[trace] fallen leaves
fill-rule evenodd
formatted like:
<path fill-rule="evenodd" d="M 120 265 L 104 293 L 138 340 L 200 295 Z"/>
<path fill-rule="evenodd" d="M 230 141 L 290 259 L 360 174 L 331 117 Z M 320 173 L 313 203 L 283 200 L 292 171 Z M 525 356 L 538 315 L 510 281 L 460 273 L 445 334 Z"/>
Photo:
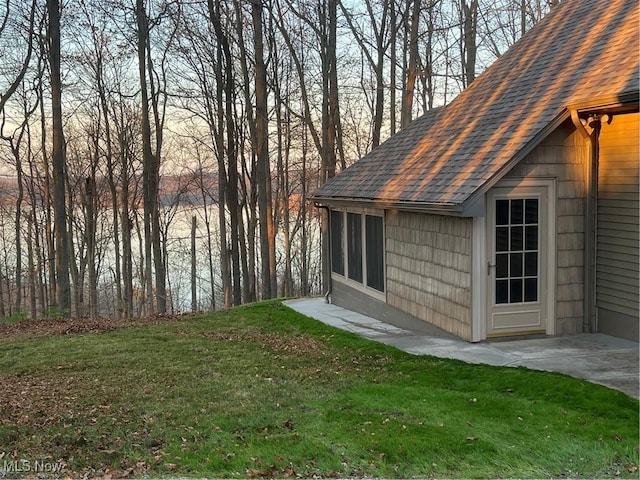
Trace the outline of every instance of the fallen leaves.
<path fill-rule="evenodd" d="M 203 337 L 221 341 L 252 343 L 258 344 L 268 348 L 274 351 L 282 352 L 301 353 L 307 354 L 311 352 L 319 352 L 326 351 L 327 348 L 325 344 L 309 336 L 303 335 L 283 335 L 278 333 L 255 331 L 233 333 L 225 332 L 206 332 L 202 333 Z"/>
<path fill-rule="evenodd" d="M 138 461 L 135 465 L 125 469 L 122 471 L 121 475 L 123 478 L 130 477 L 139 476 L 143 474 L 149 470 L 149 466 L 144 461 Z"/>
<path fill-rule="evenodd" d="M 3 385 L 12 387 L 6 389 L 0 399 L 0 425 L 24 425 L 36 422 L 42 426 L 68 422 L 77 414 L 77 397 L 74 392 L 79 381 L 73 377 L 52 379 L 31 377 L 15 375 L 1 377 Z"/>
<path fill-rule="evenodd" d="M 128 326 L 154 325 L 165 322 L 175 322 L 194 317 L 191 313 L 182 315 L 160 315 L 148 317 L 128 319 L 124 318 L 60 318 L 56 317 L 30 320 L 24 320 L 8 325 L 0 325 L 0 339 L 4 340 L 25 337 L 60 335 L 109 332 Z M 65 366 L 58 366 L 59 370 Z"/>

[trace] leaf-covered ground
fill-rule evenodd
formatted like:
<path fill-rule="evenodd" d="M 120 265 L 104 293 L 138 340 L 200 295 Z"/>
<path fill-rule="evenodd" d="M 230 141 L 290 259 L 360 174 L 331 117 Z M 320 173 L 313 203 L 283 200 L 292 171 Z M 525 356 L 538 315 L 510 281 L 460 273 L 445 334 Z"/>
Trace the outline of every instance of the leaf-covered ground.
<path fill-rule="evenodd" d="M 276 302 L 267 302 L 212 315 L 113 322 L 109 320 L 50 320 L 0 327 L 0 478 L 52 474 L 34 469 L 35 464 L 63 466 L 64 470 L 53 475 L 78 477 L 183 476 L 210 477 L 472 477 L 476 478 L 619 477 L 638 478 L 638 401 L 619 392 L 554 373 L 474 365 L 429 357 L 416 357 L 324 325 L 300 315 Z M 18 465 L 28 465 L 29 471 L 16 472 Z"/>
<path fill-rule="evenodd" d="M 98 333 L 112 331 L 127 327 L 145 325 L 153 325 L 183 320 L 193 318 L 192 314 L 173 316 L 168 315 L 129 319 L 119 318 L 75 318 L 53 317 L 31 320 L 26 319 L 18 322 L 0 324 L 0 340 L 7 340 L 19 338 L 53 335 L 64 335 L 88 333 Z"/>

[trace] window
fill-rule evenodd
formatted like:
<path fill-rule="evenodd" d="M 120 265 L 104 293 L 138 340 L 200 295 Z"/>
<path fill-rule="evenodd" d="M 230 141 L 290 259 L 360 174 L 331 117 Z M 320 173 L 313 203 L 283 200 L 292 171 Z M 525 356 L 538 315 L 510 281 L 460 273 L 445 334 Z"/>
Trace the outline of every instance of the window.
<path fill-rule="evenodd" d="M 383 292 L 384 290 L 384 242 L 383 221 L 382 217 L 366 215 L 366 246 L 367 286 Z"/>
<path fill-rule="evenodd" d="M 361 215 L 356 213 L 347 213 L 347 246 L 348 268 L 348 277 L 353 280 L 360 282 L 363 280 L 362 261 L 362 224 Z"/>
<path fill-rule="evenodd" d="M 332 271 L 341 275 L 344 275 L 344 263 L 343 240 L 344 231 L 343 220 L 343 212 L 332 210 L 330 217 L 331 245 L 331 261 Z"/>
<path fill-rule="evenodd" d="M 330 217 L 331 269 L 333 273 L 344 276 L 348 279 L 356 282 L 366 289 L 374 289 L 379 292 L 384 292 L 385 284 L 384 222 L 382 216 L 362 213 L 331 210 Z"/>
<path fill-rule="evenodd" d="M 500 304 L 530 302 L 538 301 L 538 267 L 539 231 L 538 226 L 539 210 L 538 199 L 533 198 L 528 199 L 496 200 L 496 228 L 495 232 L 496 262 L 496 294 L 495 303 Z"/>

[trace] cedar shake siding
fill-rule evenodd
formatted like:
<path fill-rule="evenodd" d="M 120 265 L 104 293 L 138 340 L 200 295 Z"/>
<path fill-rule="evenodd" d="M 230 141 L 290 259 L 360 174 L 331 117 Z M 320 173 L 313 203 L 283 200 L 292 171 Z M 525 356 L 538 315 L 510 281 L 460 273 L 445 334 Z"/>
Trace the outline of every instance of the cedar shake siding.
<path fill-rule="evenodd" d="M 471 339 L 471 249 L 472 219 L 397 211 L 388 211 L 386 217 L 387 303 L 421 320 L 425 321 L 466 340 Z"/>
<path fill-rule="evenodd" d="M 588 142 L 576 130 L 570 122 L 566 122 L 553 132 L 505 176 L 505 178 L 520 178 L 529 177 L 555 178 L 557 183 L 556 222 L 557 267 L 556 272 L 556 321 L 555 331 L 557 335 L 583 332 L 584 224 L 584 194 L 585 190 L 584 177 L 585 163 L 590 156 L 590 148 Z"/>

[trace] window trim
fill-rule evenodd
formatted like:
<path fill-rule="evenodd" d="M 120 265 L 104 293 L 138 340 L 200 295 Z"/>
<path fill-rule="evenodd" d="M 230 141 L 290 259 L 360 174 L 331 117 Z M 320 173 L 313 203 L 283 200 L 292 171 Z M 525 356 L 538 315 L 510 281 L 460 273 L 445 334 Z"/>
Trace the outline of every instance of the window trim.
<path fill-rule="evenodd" d="M 370 296 L 386 302 L 387 281 L 386 270 L 386 230 L 385 211 L 376 209 L 336 208 L 331 208 L 331 212 L 341 212 L 343 228 L 342 235 L 343 273 L 341 274 L 333 271 L 333 267 L 331 267 L 331 280 L 347 285 Z M 366 216 L 373 216 L 382 218 L 382 240 L 383 284 L 384 292 L 368 286 L 366 230 Z M 347 213 L 360 214 L 361 230 L 362 270 L 362 282 L 356 281 L 349 278 L 348 240 Z M 331 259 L 331 265 L 333 265 L 333 259 Z"/>

